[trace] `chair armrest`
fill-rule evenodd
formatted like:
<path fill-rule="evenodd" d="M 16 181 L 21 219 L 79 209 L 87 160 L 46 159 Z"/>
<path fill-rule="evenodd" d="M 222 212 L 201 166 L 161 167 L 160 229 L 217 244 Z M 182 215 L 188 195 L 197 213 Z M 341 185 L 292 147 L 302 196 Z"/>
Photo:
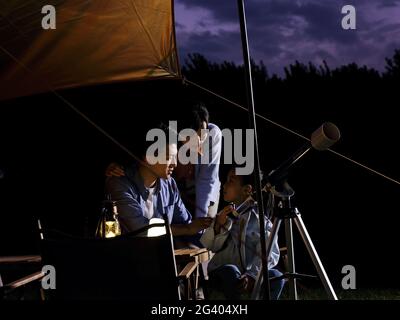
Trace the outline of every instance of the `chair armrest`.
<path fill-rule="evenodd" d="M 41 261 L 41 256 L 39 255 L 26 255 L 24 256 L 0 256 L 0 265 L 14 264 L 25 263 L 40 263 Z"/>
<path fill-rule="evenodd" d="M 201 263 L 206 262 L 210 260 L 211 260 L 212 256 L 212 255 L 211 251 L 206 251 L 201 253 L 196 256 L 197 258 L 198 263 Z"/>
<path fill-rule="evenodd" d="M 2 287 L 6 290 L 12 290 L 25 285 L 29 283 L 40 279 L 44 277 L 45 275 L 45 273 L 41 271 L 34 273 L 17 280 L 3 286 L 5 287 Z"/>
<path fill-rule="evenodd" d="M 190 249 L 184 248 L 186 249 L 178 249 L 174 250 L 174 254 L 177 261 L 182 262 L 186 262 L 195 261 L 196 263 L 200 263 L 211 260 L 211 251 L 207 250 L 206 248 L 202 248 Z"/>
<path fill-rule="evenodd" d="M 196 255 L 204 253 L 208 251 L 206 248 L 184 248 L 182 249 L 175 249 L 174 252 L 175 256 L 187 255 L 188 256 L 196 256 Z"/>
<path fill-rule="evenodd" d="M 196 262 L 189 262 L 180 273 L 179 272 L 178 278 L 188 279 L 191 275 L 196 269 L 198 265 Z"/>

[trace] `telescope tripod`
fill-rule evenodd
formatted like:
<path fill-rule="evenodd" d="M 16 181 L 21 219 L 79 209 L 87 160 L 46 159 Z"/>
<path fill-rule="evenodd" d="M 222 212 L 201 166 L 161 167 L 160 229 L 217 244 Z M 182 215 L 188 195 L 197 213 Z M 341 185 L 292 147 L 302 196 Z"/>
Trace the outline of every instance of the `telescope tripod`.
<path fill-rule="evenodd" d="M 266 256 L 268 261 L 272 248 L 273 244 L 276 240 L 282 222 L 284 222 L 288 261 L 287 272 L 282 276 L 289 279 L 289 294 L 291 299 L 298 300 L 296 280 L 300 278 L 308 278 L 314 276 L 305 275 L 296 273 L 295 268 L 295 264 L 293 240 L 293 220 L 299 232 L 315 267 L 322 282 L 329 299 L 334 300 L 338 300 L 338 299 L 320 259 L 305 225 L 297 208 L 291 206 L 290 196 L 284 197 L 282 199 L 279 204 L 274 213 L 273 223 L 273 227 L 267 241 L 267 245 Z M 260 295 L 263 279 L 263 274 L 261 269 L 256 280 L 252 295 L 252 299 L 261 299 Z M 274 279 L 270 279 L 270 281 L 274 281 Z"/>

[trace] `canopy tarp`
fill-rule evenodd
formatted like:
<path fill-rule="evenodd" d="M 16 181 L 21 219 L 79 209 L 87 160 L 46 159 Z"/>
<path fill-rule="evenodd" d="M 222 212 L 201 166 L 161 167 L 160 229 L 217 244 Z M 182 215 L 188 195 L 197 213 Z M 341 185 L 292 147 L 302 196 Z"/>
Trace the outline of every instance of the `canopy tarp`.
<path fill-rule="evenodd" d="M 8 0 L 0 2 L 0 100 L 58 89 L 119 81 L 173 77 L 180 77 L 175 37 L 173 7 L 173 0 L 50 0 Z M 49 4 L 56 8 L 56 29 L 42 29 L 42 19 L 47 15 L 42 13 L 42 7 Z"/>

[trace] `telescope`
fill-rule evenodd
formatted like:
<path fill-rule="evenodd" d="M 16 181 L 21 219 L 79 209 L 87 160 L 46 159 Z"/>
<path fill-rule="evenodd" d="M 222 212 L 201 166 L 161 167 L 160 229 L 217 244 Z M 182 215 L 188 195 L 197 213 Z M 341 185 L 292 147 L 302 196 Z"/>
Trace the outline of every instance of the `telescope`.
<path fill-rule="evenodd" d="M 306 154 L 313 149 L 318 151 L 322 151 L 327 149 L 334 144 L 340 139 L 340 132 L 337 126 L 330 122 L 325 122 L 316 130 L 312 133 L 310 141 L 305 144 L 300 148 L 290 157 L 285 161 L 278 167 L 270 172 L 264 179 L 263 184 L 266 184 L 262 191 L 267 191 L 270 187 L 275 187 L 279 189 L 285 183 L 290 169 Z"/>
<path fill-rule="evenodd" d="M 270 256 L 272 248 L 272 244 L 276 239 L 281 223 L 284 222 L 286 243 L 288 260 L 287 263 L 287 272 L 283 277 L 288 279 L 289 285 L 289 294 L 292 299 L 298 300 L 296 279 L 306 278 L 314 276 L 300 274 L 296 273 L 295 267 L 294 250 L 292 228 L 292 222 L 294 222 L 299 232 L 326 291 L 330 299 L 337 300 L 337 297 L 305 225 L 297 208 L 291 205 L 291 198 L 294 194 L 294 191 L 287 182 L 289 171 L 303 156 L 313 149 L 320 151 L 326 150 L 340 139 L 340 131 L 333 123 L 325 122 L 316 130 L 312 133 L 310 141 L 305 144 L 277 168 L 269 173 L 269 174 L 264 180 L 265 185 L 262 191 L 281 198 L 278 208 L 274 208 L 274 201 L 272 200 L 270 205 L 273 212 L 273 226 L 267 242 L 266 251 L 266 258 Z M 261 270 L 257 276 L 252 295 L 252 299 L 259 299 L 262 293 L 261 288 L 264 276 Z"/>

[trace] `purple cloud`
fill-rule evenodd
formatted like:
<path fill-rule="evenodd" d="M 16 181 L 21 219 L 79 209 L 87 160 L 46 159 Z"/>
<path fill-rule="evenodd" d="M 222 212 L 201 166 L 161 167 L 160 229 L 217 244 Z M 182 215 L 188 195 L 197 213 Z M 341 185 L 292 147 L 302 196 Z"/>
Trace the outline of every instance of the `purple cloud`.
<path fill-rule="evenodd" d="M 357 11 L 357 30 L 342 30 L 341 25 L 341 9 L 348 1 L 327 0 L 323 1 L 311 0 L 281 0 L 277 1 L 254 0 L 246 2 L 246 6 L 251 53 L 256 61 L 263 60 L 270 72 L 283 74 L 283 67 L 297 60 L 304 62 L 320 63 L 325 59 L 331 67 L 354 62 L 361 65 L 365 64 L 383 71 L 386 57 L 390 57 L 393 53 L 394 48 L 400 48 L 400 0 L 382 0 L 371 2 L 357 0 L 352 2 Z M 190 52 L 199 52 L 214 61 L 230 60 L 238 63 L 242 62 L 241 46 L 236 1 L 194 0 L 176 0 L 176 10 L 178 44 L 181 56 L 185 56 Z"/>

